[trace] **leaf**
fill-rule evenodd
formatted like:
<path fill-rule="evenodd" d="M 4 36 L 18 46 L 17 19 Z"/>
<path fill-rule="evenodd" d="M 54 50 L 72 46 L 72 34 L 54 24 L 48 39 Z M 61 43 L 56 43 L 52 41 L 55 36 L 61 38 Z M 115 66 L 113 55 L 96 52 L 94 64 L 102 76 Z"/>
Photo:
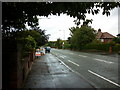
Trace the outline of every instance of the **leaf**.
<path fill-rule="evenodd" d="M 104 16 L 105 12 L 105 11 L 103 11 L 102 13 Z"/>
<path fill-rule="evenodd" d="M 94 11 L 92 9 L 92 13 L 94 16 Z"/>
<path fill-rule="evenodd" d="M 90 10 L 88 10 L 89 15 L 90 14 Z"/>

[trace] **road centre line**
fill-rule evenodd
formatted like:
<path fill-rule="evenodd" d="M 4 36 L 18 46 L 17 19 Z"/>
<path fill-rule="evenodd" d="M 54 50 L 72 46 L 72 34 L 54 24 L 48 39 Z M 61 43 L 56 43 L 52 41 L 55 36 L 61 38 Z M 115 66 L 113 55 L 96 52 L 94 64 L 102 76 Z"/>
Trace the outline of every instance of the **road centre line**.
<path fill-rule="evenodd" d="M 82 57 L 88 57 L 83 55 L 82 55 L 78 55 Z"/>
<path fill-rule="evenodd" d="M 79 65 L 75 63 L 70 60 L 68 60 L 68 61 L 77 66 L 79 66 Z"/>
<path fill-rule="evenodd" d="M 58 57 L 64 58 L 67 56 L 60 56 Z"/>
<path fill-rule="evenodd" d="M 75 71 L 67 65 L 61 60 L 57 57 L 56 57 L 58 60 L 59 61 L 67 68 L 71 71 L 75 73 L 81 77 L 88 82 L 89 82 L 86 78 L 79 73 Z M 93 85 L 92 84 L 92 86 L 93 86 Z"/>
<path fill-rule="evenodd" d="M 106 63 L 111 64 L 115 62 L 113 62 L 107 61 L 95 58 L 93 59 L 95 60 Z"/>
<path fill-rule="evenodd" d="M 108 81 L 108 82 L 113 84 L 119 87 L 120 87 L 120 85 L 104 77 L 90 70 L 87 71 L 96 76 L 97 76 L 102 79 Z"/>

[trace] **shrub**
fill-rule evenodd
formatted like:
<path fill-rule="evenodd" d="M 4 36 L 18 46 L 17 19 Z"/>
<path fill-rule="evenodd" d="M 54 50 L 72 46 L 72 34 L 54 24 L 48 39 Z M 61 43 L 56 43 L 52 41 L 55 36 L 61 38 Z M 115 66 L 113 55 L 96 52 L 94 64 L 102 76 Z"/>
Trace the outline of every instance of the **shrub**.
<path fill-rule="evenodd" d="M 70 49 L 71 48 L 71 44 L 65 44 L 64 47 L 66 49 Z"/>
<path fill-rule="evenodd" d="M 113 51 L 115 51 L 119 52 L 120 50 L 120 44 L 116 44 L 113 48 Z"/>
<path fill-rule="evenodd" d="M 98 43 L 91 43 L 86 45 L 82 48 L 85 49 L 93 49 L 105 51 L 109 51 L 109 47 L 112 45 L 110 43 L 104 44 L 105 43 L 98 44 L 100 43 L 96 44 Z"/>
<path fill-rule="evenodd" d="M 22 49 L 22 57 L 25 57 L 29 55 L 29 52 L 34 50 L 36 46 L 36 42 L 32 36 L 28 35 L 27 37 L 23 38 L 18 38 L 17 41 L 21 44 L 23 48 Z"/>

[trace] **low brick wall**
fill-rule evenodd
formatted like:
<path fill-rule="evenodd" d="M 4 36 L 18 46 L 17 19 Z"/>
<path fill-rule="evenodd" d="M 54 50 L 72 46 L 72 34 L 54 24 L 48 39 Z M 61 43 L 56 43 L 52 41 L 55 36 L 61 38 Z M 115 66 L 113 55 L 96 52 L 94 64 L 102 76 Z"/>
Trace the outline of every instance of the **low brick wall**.
<path fill-rule="evenodd" d="M 27 77 L 32 67 L 33 60 L 34 60 L 36 59 L 32 57 L 36 57 L 34 55 L 34 53 L 30 53 L 29 56 L 24 58 L 24 60 L 21 60 L 21 61 L 18 66 L 22 67 L 19 69 L 17 75 L 18 73 L 18 83 L 17 88 L 22 88 Z"/>

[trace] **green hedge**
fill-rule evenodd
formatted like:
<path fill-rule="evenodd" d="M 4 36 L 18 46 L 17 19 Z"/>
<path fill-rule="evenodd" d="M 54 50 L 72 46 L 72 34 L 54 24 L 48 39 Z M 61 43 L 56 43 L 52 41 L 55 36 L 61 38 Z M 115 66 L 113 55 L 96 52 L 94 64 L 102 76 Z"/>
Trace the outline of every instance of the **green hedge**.
<path fill-rule="evenodd" d="M 71 48 L 71 44 L 65 44 L 64 47 L 66 49 L 70 49 Z"/>
<path fill-rule="evenodd" d="M 104 43 L 99 44 L 91 43 L 86 45 L 82 48 L 85 49 L 93 49 L 105 51 L 109 51 L 109 47 L 112 45 L 108 43 L 109 44 L 102 44 Z"/>
<path fill-rule="evenodd" d="M 119 52 L 120 50 L 120 44 L 116 44 L 114 45 L 110 43 L 108 43 L 104 44 L 104 43 L 99 44 L 95 43 L 97 44 L 93 43 L 91 43 L 86 45 L 82 48 L 85 49 L 93 49 L 105 51 L 109 51 L 109 47 L 112 46 L 112 50 L 115 52 Z"/>
<path fill-rule="evenodd" d="M 116 44 L 113 48 L 113 51 L 115 51 L 119 52 L 120 50 L 120 44 Z"/>

